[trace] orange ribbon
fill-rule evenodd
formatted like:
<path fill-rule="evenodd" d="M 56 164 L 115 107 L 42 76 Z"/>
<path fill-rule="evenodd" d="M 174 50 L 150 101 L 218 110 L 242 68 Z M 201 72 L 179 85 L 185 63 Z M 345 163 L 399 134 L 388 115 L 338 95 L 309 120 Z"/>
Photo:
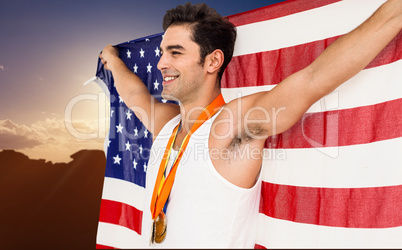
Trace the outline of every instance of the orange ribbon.
<path fill-rule="evenodd" d="M 160 214 L 168 198 L 173 185 L 174 180 L 177 168 L 191 136 L 200 126 L 217 112 L 221 106 L 225 104 L 225 103 L 221 93 L 214 101 L 205 108 L 198 118 L 193 126 L 184 139 L 182 143 L 177 156 L 174 162 L 170 172 L 166 180 L 164 177 L 164 173 L 166 169 L 168 160 L 170 156 L 170 153 L 177 135 L 180 124 L 176 126 L 169 140 L 162 160 L 160 165 L 159 170 L 156 180 L 150 207 L 153 221 Z"/>

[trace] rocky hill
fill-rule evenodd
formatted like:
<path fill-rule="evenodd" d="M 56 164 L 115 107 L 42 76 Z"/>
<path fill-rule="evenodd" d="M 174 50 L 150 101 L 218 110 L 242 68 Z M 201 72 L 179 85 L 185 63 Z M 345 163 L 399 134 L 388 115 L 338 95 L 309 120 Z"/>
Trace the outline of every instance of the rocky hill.
<path fill-rule="evenodd" d="M 24 154 L 11 150 L 2 150 L 0 154 L 0 243 L 1 249 L 95 249 L 96 241 L 96 234 L 106 160 L 103 152 L 98 150 L 84 150 L 71 155 L 72 161 L 68 163 L 55 163 L 30 159 Z"/>

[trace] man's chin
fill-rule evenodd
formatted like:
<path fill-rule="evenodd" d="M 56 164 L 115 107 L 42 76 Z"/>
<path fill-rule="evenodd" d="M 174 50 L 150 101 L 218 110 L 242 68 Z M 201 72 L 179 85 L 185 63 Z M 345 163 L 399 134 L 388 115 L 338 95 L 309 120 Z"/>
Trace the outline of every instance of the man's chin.
<path fill-rule="evenodd" d="M 175 101 L 179 102 L 178 98 L 170 94 L 163 91 L 162 91 L 161 95 L 163 99 L 171 101 Z"/>

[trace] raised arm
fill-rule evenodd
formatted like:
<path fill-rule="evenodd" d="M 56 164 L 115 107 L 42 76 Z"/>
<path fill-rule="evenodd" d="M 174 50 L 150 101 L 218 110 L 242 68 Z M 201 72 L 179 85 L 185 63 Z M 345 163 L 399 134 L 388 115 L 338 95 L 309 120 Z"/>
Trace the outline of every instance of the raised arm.
<path fill-rule="evenodd" d="M 249 106 L 243 108 L 243 110 L 247 110 L 253 107 L 261 107 L 270 112 L 270 123 L 263 126 L 266 136 L 283 132 L 295 124 L 308 109 L 313 104 L 321 98 L 331 92 L 340 85 L 355 75 L 371 62 L 380 51 L 400 32 L 402 24 L 402 0 L 390 0 L 385 3 L 368 19 L 362 24 L 354 30 L 338 39 L 330 46 L 310 65 L 304 69 L 288 77 L 269 92 L 258 93 L 244 99 L 249 98 L 249 100 L 242 102 Z M 259 119 L 265 119 L 262 112 L 253 112 L 256 114 L 250 118 Z"/>
<path fill-rule="evenodd" d="M 161 103 L 150 94 L 147 88 L 138 76 L 128 69 L 124 62 L 119 57 L 118 49 L 110 45 L 105 47 L 100 56 L 102 62 L 106 68 L 112 72 L 116 88 L 119 94 L 127 106 L 134 111 L 134 112 L 144 125 L 155 137 L 166 123 L 166 122 L 179 113 L 178 105 L 166 103 Z"/>

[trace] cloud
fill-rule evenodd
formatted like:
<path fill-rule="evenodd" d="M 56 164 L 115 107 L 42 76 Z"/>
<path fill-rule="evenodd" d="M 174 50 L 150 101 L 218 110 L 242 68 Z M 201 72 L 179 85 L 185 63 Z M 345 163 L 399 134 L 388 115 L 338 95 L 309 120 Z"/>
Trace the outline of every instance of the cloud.
<path fill-rule="evenodd" d="M 84 137 L 76 136 L 76 134 L 82 135 L 90 134 L 95 135 L 100 134 L 98 131 L 98 121 L 93 121 L 79 120 L 73 122 L 74 128 L 77 131 L 75 135 L 68 131 L 64 120 L 55 118 L 49 118 L 44 120 L 38 121 L 28 126 L 14 123 L 12 120 L 0 120 L 0 149 L 14 149 L 26 154 L 31 158 L 50 160 L 56 162 L 67 162 L 71 160 L 69 156 L 82 149 L 103 149 L 103 145 L 104 139 L 99 136 L 92 136 L 91 139 L 85 139 Z"/>
<path fill-rule="evenodd" d="M 2 120 L 0 123 L 0 149 L 22 149 L 37 146 L 41 144 L 40 136 L 34 131 L 28 127 L 23 125 L 21 126 L 9 120 Z"/>
<path fill-rule="evenodd" d="M 33 147 L 42 144 L 41 142 L 33 139 L 27 138 L 27 137 L 23 135 L 5 134 L 0 134 L 0 149 L 6 149 L 10 148 L 15 149 L 21 149 L 29 147 Z"/>

